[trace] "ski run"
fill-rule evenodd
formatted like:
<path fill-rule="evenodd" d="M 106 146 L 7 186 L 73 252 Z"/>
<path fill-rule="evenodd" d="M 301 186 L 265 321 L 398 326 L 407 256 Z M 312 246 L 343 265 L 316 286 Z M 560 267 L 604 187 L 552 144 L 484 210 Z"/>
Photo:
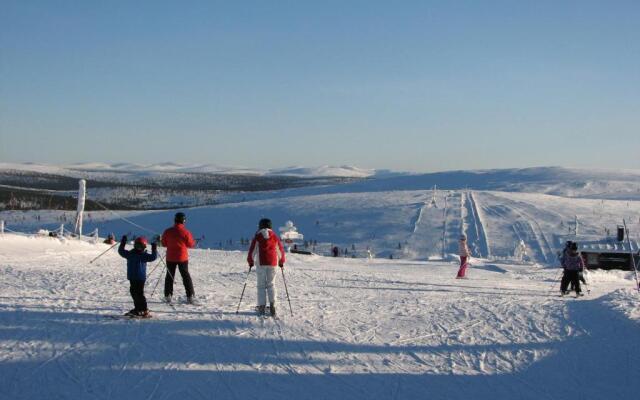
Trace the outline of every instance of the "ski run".
<path fill-rule="evenodd" d="M 144 320 L 112 319 L 106 316 L 121 315 L 131 307 L 125 262 L 114 249 L 92 264 L 88 262 L 109 247 L 75 240 L 5 234 L 0 237 L 0 399 L 337 399 L 637 399 L 640 376 L 640 307 L 631 272 L 594 270 L 588 274 L 590 293 L 583 298 L 559 297 L 559 269 L 472 259 L 467 279 L 456 280 L 457 262 L 338 258 L 289 255 L 285 271 L 294 316 L 289 311 L 280 274 L 277 279 L 279 319 L 257 317 L 254 310 L 256 300 L 255 271 L 251 273 L 239 314 L 235 312 L 247 273 L 246 251 L 191 250 L 190 264 L 198 305 L 186 305 L 181 279 L 175 283 L 175 301 L 170 305 L 162 302 L 162 281 L 152 297 L 151 293 L 164 268 L 149 263 L 146 293 L 153 318 Z M 462 201 L 464 224 L 474 224 L 494 210 L 479 211 L 471 194 Z M 540 241 L 539 253 L 548 253 L 539 226 L 518 228 Z M 480 246 L 492 245 L 483 229 L 475 229 Z M 526 216 L 521 202 L 509 208 Z M 416 230 L 423 229 L 415 218 Z"/>

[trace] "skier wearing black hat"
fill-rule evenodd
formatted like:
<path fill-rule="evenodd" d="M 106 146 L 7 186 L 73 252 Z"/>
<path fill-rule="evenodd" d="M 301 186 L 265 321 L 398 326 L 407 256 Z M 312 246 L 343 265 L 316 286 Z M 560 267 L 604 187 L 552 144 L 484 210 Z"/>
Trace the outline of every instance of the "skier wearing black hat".
<path fill-rule="evenodd" d="M 196 243 L 190 231 L 185 228 L 186 216 L 183 212 L 175 213 L 174 226 L 165 230 L 162 236 L 162 245 L 167 248 L 166 258 L 167 264 L 167 273 L 165 279 L 165 285 L 164 289 L 165 301 L 169 303 L 172 301 L 174 280 L 177 266 L 182 278 L 186 293 L 188 303 L 193 303 L 195 294 L 192 280 L 188 270 L 188 249 L 195 247 Z"/>
<path fill-rule="evenodd" d="M 570 283 L 572 284 L 576 292 L 576 296 L 583 296 L 581 289 L 579 275 L 585 268 L 584 262 L 581 255 L 579 253 L 577 243 L 573 242 L 569 246 L 568 251 L 562 256 L 561 263 L 564 269 L 564 273 L 561 282 L 561 295 L 565 295 L 569 293 L 567 289 Z"/>
<path fill-rule="evenodd" d="M 268 296 L 270 304 L 269 310 L 272 317 L 276 317 L 276 300 L 277 296 L 275 284 L 276 271 L 276 267 L 284 268 L 285 258 L 284 248 L 281 241 L 278 236 L 272 229 L 272 221 L 266 218 L 262 218 L 259 222 L 258 230 L 254 236 L 249 249 L 248 254 L 247 261 L 250 268 L 257 264 L 257 296 L 258 304 L 257 309 L 259 315 L 265 315 L 266 311 L 266 301 Z"/>
<path fill-rule="evenodd" d="M 148 243 L 146 237 L 139 237 L 135 239 L 133 250 L 125 250 L 127 240 L 127 236 L 123 235 L 118 250 L 119 255 L 127 260 L 127 278 L 130 282 L 130 293 L 134 302 L 134 308 L 124 315 L 131 317 L 148 318 L 151 316 L 148 309 L 146 299 L 144 295 L 144 289 L 146 278 L 146 268 L 147 262 L 153 262 L 157 257 L 157 244 L 154 240 L 152 244 L 152 250 L 151 255 L 145 251 Z"/>

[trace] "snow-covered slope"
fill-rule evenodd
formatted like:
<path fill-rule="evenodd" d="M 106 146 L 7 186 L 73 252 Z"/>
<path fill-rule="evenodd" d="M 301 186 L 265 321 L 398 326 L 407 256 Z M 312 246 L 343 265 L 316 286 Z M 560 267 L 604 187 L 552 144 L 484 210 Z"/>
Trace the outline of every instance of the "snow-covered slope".
<path fill-rule="evenodd" d="M 633 238 L 637 240 L 640 233 L 640 202 L 632 189 L 636 184 L 640 188 L 640 174 L 636 171 L 590 171 L 554 168 L 534 168 L 514 170 L 466 171 L 369 179 L 347 184 L 310 187 L 264 192 L 215 194 L 219 205 L 188 209 L 189 227 L 197 237 L 202 237 L 201 246 L 210 248 L 241 249 L 240 239 L 252 236 L 258 219 L 269 216 L 278 227 L 291 219 L 308 240 L 318 242 L 319 246 L 311 250 L 322 254 L 328 253 L 331 246 L 336 245 L 350 256 L 363 257 L 369 248 L 375 256 L 424 260 L 436 257 L 445 258 L 457 251 L 457 239 L 461 233 L 467 233 L 474 256 L 490 259 L 512 258 L 516 244 L 524 240 L 531 261 L 547 265 L 556 263 L 556 252 L 575 230 L 574 221 L 578 218 L 580 235 L 601 239 L 625 219 L 629 225 Z M 85 219 L 85 232 L 98 228 L 101 233 L 113 232 L 119 235 L 129 231 L 147 235 L 161 233 L 171 222 L 175 210 L 128 214 L 134 222 L 147 230 L 134 226 L 110 212 L 91 212 Z M 33 231 L 41 227 L 55 229 L 63 222 L 73 220 L 73 213 L 3 212 L 0 216 L 14 230 Z M 606 185 L 607 192 L 598 194 L 594 188 Z M 431 190 L 434 185 L 440 188 L 436 193 Z"/>
<path fill-rule="evenodd" d="M 473 254 L 477 257 L 498 260 L 513 258 L 515 246 L 521 239 L 525 242 L 531 261 L 547 265 L 557 264 L 556 253 L 567 239 L 573 239 L 575 217 L 577 215 L 581 237 L 603 238 L 608 231 L 615 235 L 615 228 L 625 218 L 636 241 L 640 232 L 640 201 L 576 199 L 540 194 L 480 191 L 465 191 L 437 192 L 435 205 L 431 202 L 433 191 L 411 191 L 398 191 L 282 196 L 259 200 L 250 200 L 185 210 L 188 216 L 187 227 L 198 237 L 202 237 L 201 246 L 206 248 L 245 249 L 246 245 L 240 245 L 240 239 L 251 237 L 260 218 L 272 218 L 276 227 L 283 226 L 287 220 L 292 220 L 307 240 L 319 242 L 314 252 L 328 254 L 332 245 L 347 250 L 347 256 L 365 257 L 367 248 L 376 256 L 420 260 L 457 254 L 457 240 L 461 232 L 467 233 Z M 172 223 L 175 210 L 144 212 L 93 212 L 85 214 L 85 233 L 98 228 L 104 237 L 109 231 L 119 235 L 130 231 L 149 236 L 161 232 Z M 54 230 L 66 221 L 68 230 L 75 213 L 47 212 L 2 212 L 0 216 L 10 229 L 33 232 L 42 226 Z M 125 216 L 138 227 L 119 217 Z"/>
<path fill-rule="evenodd" d="M 336 191 L 357 191 L 361 192 L 397 190 L 427 190 L 435 186 L 443 190 L 487 190 L 532 193 L 541 193 L 567 197 L 582 198 L 621 199 L 640 200 L 640 170 L 600 170 L 578 169 L 555 167 L 540 167 L 536 168 L 464 171 L 451 171 L 423 174 L 411 174 L 357 182 L 335 188 Z"/>
<path fill-rule="evenodd" d="M 589 275 L 591 293 L 581 300 L 557 298 L 557 270 L 473 262 L 468 280 L 454 280 L 456 264 L 376 260 L 371 261 L 290 255 L 285 271 L 294 316 L 290 316 L 280 274 L 278 278 L 280 321 L 259 319 L 252 313 L 255 300 L 255 271 L 251 275 L 239 315 L 235 313 L 246 272 L 245 253 L 197 250 L 191 252 L 190 268 L 201 305 L 191 306 L 179 302 L 173 308 L 160 302 L 162 265 L 150 264 L 146 291 L 154 319 L 141 321 L 113 320 L 105 317 L 119 315 L 131 307 L 124 262 L 113 250 L 91 265 L 88 261 L 107 249 L 107 245 L 7 235 L 0 236 L 0 399 L 167 399 L 171 398 L 262 399 L 414 399 L 418 398 L 451 399 L 636 399 L 640 368 L 640 349 L 638 342 L 640 308 L 629 273 L 600 272 Z M 175 294 L 184 293 L 178 281 Z"/>

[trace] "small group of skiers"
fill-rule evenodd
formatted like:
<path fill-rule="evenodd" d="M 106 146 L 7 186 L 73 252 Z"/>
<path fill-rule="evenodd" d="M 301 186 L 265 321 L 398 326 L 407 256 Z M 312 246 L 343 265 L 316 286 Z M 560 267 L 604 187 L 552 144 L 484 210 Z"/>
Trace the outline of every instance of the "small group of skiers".
<path fill-rule="evenodd" d="M 585 264 L 581 255 L 578 251 L 578 243 L 571 241 L 567 241 L 564 249 L 560 257 L 560 262 L 563 269 L 563 273 L 560 286 L 561 296 L 569 294 L 571 290 L 575 290 L 577 297 L 584 296 L 581 286 L 581 282 L 586 285 L 586 280 L 584 277 Z"/>
<path fill-rule="evenodd" d="M 124 315 L 132 317 L 148 318 L 150 315 L 144 293 L 146 277 L 146 264 L 158 258 L 157 246 L 159 241 L 166 250 L 166 271 L 164 290 L 164 300 L 168 303 L 172 302 L 176 268 L 180 273 L 185 289 L 188 303 L 192 304 L 195 300 L 194 286 L 188 268 L 188 249 L 196 247 L 196 243 L 190 231 L 185 228 L 186 215 L 180 211 L 175 216 L 173 226 L 165 230 L 161 237 L 155 237 L 151 244 L 151 254 L 146 251 L 148 240 L 144 237 L 139 237 L 134 240 L 133 250 L 126 250 L 127 236 L 122 236 L 118 252 L 127 262 L 127 278 L 130 282 L 130 291 L 135 307 Z M 250 271 L 255 265 L 257 272 L 257 311 L 259 315 L 267 315 L 267 298 L 269 302 L 269 314 L 276 317 L 277 297 L 275 282 L 277 267 L 283 268 L 286 260 L 284 248 L 278 235 L 273 231 L 271 219 L 263 218 L 258 222 L 258 229 L 251 241 L 247 261 Z M 578 251 L 577 243 L 568 241 L 560 257 L 560 261 L 564 271 L 561 281 L 560 291 L 563 296 L 575 289 L 576 296 L 583 296 L 581 282 L 586 283 L 583 273 L 586 264 Z M 466 235 L 462 234 L 459 239 L 459 250 L 460 264 L 456 279 L 464 279 L 469 265 L 468 261 L 471 256 Z"/>
<path fill-rule="evenodd" d="M 118 251 L 119 255 L 127 260 L 127 278 L 130 283 L 130 292 L 135 307 L 124 315 L 134 318 L 151 318 L 144 292 L 147 262 L 154 262 L 158 258 L 157 246 L 159 241 L 166 250 L 166 270 L 164 293 L 164 300 L 168 303 L 172 302 L 176 268 L 180 272 L 187 296 L 187 303 L 191 304 L 195 303 L 195 292 L 193 284 L 188 268 L 188 249 L 196 247 L 196 243 L 190 231 L 185 227 L 186 216 L 183 212 L 175 214 L 173 226 L 165 230 L 161 237 L 156 236 L 151 243 L 151 254 L 146 249 L 149 241 L 144 237 L 137 237 L 134 241 L 132 250 L 125 250 L 128 239 L 126 235 L 122 236 Z M 266 300 L 269 299 L 269 312 L 271 316 L 276 316 L 276 302 L 277 296 L 275 284 L 276 267 L 284 268 L 285 258 L 284 248 L 278 236 L 272 229 L 272 222 L 268 219 L 264 218 L 259 221 L 258 230 L 252 239 L 247 260 L 249 271 L 255 266 L 257 271 L 258 315 L 266 315 Z"/>
<path fill-rule="evenodd" d="M 176 269 L 180 272 L 185 288 L 188 303 L 193 303 L 195 294 L 191 277 L 188 270 L 188 249 L 195 247 L 196 243 L 192 235 L 185 227 L 186 217 L 184 213 L 180 212 L 175 215 L 173 226 L 165 230 L 162 237 L 156 236 L 151 243 L 151 254 L 146 251 L 148 240 L 142 236 L 135 238 L 132 250 L 125 250 L 128 239 L 126 235 L 122 236 L 118 252 L 121 256 L 127 260 L 127 278 L 130 283 L 130 293 L 134 302 L 134 308 L 124 315 L 131 317 L 148 318 L 150 315 L 144 293 L 144 288 L 146 280 L 146 263 L 155 261 L 158 257 L 157 248 L 159 240 L 167 250 L 166 257 L 166 266 L 167 272 L 165 277 L 164 298 L 166 302 L 171 303 L 173 294 L 173 286 Z"/>

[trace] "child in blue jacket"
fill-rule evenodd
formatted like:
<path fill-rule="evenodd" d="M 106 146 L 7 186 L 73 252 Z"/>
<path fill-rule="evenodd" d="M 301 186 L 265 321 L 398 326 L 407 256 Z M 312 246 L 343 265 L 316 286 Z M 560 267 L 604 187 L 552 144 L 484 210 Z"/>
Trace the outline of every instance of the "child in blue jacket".
<path fill-rule="evenodd" d="M 124 315 L 132 317 L 148 318 L 151 316 L 147 307 L 147 303 L 144 294 L 144 289 L 146 278 L 146 264 L 157 259 L 157 242 L 152 242 L 152 254 L 146 253 L 147 241 L 145 237 L 139 237 L 134 240 L 134 250 L 125 250 L 125 246 L 127 242 L 127 235 L 122 237 L 118 251 L 119 255 L 127 260 L 127 278 L 130 282 L 130 293 L 134 302 L 134 308 Z"/>

